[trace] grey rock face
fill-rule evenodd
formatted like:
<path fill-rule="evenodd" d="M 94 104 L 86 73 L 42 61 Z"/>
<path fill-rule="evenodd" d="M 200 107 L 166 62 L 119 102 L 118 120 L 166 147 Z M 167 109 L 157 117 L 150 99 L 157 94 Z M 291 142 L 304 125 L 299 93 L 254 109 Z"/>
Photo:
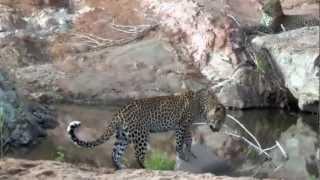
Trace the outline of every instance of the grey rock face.
<path fill-rule="evenodd" d="M 111 52 L 101 51 L 73 56 L 66 60 L 66 63 L 70 62 L 76 63 L 81 73 L 70 72 L 72 73 L 64 72 L 58 67 L 51 64 L 35 65 L 18 69 L 15 74 L 17 78 L 18 83 L 25 84 L 33 98 L 40 100 L 45 95 L 50 96 L 53 102 L 61 101 L 87 103 L 116 103 L 122 100 L 172 94 L 186 90 L 185 88 L 194 89 L 200 89 L 203 85 L 199 82 L 199 78 L 190 76 L 189 73 L 190 69 L 176 57 L 172 48 L 168 43 L 156 39 L 152 39 L 126 45 L 126 46 L 115 48 Z"/>
<path fill-rule="evenodd" d="M 308 160 L 312 157 L 316 155 L 316 146 L 319 137 L 315 131 L 300 118 L 297 122 L 297 124 L 292 126 L 286 131 L 282 134 L 279 140 L 280 144 L 282 144 L 289 157 L 288 161 L 284 161 L 283 157 L 280 151 L 275 151 L 271 154 L 273 161 L 277 164 L 283 164 L 283 167 L 281 168 L 272 175 L 275 177 L 282 177 L 286 175 L 288 179 L 306 179 L 310 178 L 314 174 L 310 174 L 306 166 Z"/>
<path fill-rule="evenodd" d="M 4 5 L 0 5 L 0 32 L 11 31 L 15 31 L 13 30 L 25 28 L 26 24 L 26 23 L 15 11 L 15 10 L 9 7 Z"/>
<path fill-rule="evenodd" d="M 269 79 L 262 75 L 257 71 L 248 67 L 244 67 L 237 70 L 234 74 L 230 80 L 225 81 L 220 85 L 223 87 L 215 87 L 214 89 L 218 92 L 218 96 L 220 100 L 225 106 L 235 108 L 241 109 L 252 108 L 275 107 L 283 107 L 286 99 L 286 91 L 280 91 Z"/>
<path fill-rule="evenodd" d="M 307 27 L 295 30 L 285 32 L 273 35 L 268 35 L 260 37 L 256 37 L 252 42 L 255 46 L 266 48 L 272 56 L 274 63 L 280 71 L 283 77 L 286 86 L 298 101 L 299 108 L 304 111 L 316 112 L 317 108 L 316 107 L 318 103 L 319 93 L 319 78 L 316 73 L 319 73 L 319 62 L 320 58 L 319 45 L 319 27 Z"/>
<path fill-rule="evenodd" d="M 1 139 L 4 144 L 1 144 L 2 147 L 14 147 L 29 146 L 38 142 L 38 137 L 46 136 L 45 128 L 51 128 L 56 126 L 55 117 L 51 110 L 44 106 L 39 105 L 35 103 L 33 104 L 24 102 L 18 98 L 14 90 L 9 82 L 5 76 L 0 73 L 0 106 L 1 132 Z"/>

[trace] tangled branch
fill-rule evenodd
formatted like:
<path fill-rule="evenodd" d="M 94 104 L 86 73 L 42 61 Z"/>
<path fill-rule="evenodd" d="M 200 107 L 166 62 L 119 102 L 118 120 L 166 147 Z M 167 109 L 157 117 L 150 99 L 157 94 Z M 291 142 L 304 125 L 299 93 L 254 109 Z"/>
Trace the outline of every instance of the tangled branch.
<path fill-rule="evenodd" d="M 110 27 L 114 30 L 123 33 L 125 33 L 129 35 L 129 37 L 113 40 L 115 39 L 110 39 L 87 33 L 73 33 L 72 35 L 77 39 L 88 44 L 88 46 L 92 47 L 93 50 L 96 50 L 105 48 L 113 46 L 118 46 L 123 45 L 138 39 L 142 38 L 150 31 L 155 29 L 158 25 L 159 24 L 152 24 L 132 25 L 126 25 L 114 24 L 114 19 L 110 25 Z"/>

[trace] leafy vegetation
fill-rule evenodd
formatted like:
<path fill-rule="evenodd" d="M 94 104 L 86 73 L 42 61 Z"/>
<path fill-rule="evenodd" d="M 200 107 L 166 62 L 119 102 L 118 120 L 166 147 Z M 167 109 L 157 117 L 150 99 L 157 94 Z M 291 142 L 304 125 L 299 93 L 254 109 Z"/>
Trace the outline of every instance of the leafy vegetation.
<path fill-rule="evenodd" d="M 170 159 L 166 152 L 165 153 L 158 151 L 154 151 L 156 152 L 152 152 L 149 158 L 146 159 L 145 164 L 146 169 L 155 170 L 173 170 L 175 166 L 175 161 Z"/>
<path fill-rule="evenodd" d="M 309 180 L 317 180 L 317 177 L 313 176 L 311 176 L 310 175 Z"/>
<path fill-rule="evenodd" d="M 64 149 L 63 148 L 59 146 L 57 149 L 56 156 L 55 160 L 58 161 L 62 162 L 65 161 L 65 156 Z"/>

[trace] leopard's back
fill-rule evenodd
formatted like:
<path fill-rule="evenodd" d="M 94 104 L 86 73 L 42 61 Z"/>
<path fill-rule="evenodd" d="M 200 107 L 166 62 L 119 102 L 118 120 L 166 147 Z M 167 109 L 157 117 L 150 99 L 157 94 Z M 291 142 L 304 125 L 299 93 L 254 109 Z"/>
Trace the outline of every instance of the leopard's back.
<path fill-rule="evenodd" d="M 190 92 L 175 96 L 164 96 L 148 98 L 143 99 L 135 100 L 131 102 L 119 110 L 115 115 L 116 119 L 113 121 L 121 121 L 120 125 L 125 129 L 134 130 L 133 128 L 142 128 L 142 127 L 151 132 L 162 132 L 172 130 L 176 127 L 176 125 L 181 119 L 181 117 L 187 110 L 192 102 L 193 95 L 191 91 Z"/>

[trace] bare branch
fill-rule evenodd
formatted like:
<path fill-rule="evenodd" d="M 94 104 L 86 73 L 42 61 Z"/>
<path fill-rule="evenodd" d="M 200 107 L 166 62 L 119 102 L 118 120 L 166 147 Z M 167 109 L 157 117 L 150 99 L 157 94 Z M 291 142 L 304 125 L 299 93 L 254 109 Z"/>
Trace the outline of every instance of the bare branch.
<path fill-rule="evenodd" d="M 227 114 L 227 117 L 231 118 L 234 121 L 248 134 L 249 134 L 252 139 L 254 139 L 254 140 L 256 144 L 252 143 L 251 141 L 244 137 L 240 135 L 234 133 L 228 132 L 223 132 L 224 134 L 238 138 L 242 139 L 243 140 L 252 147 L 260 153 L 258 154 L 263 154 L 267 156 L 270 159 L 272 159 L 270 155 L 266 152 L 272 150 L 278 147 L 285 158 L 287 160 L 288 160 L 288 156 L 284 149 L 277 140 L 276 143 L 276 144 L 271 147 L 263 149 L 260 144 L 256 137 L 241 123 L 236 118 L 231 115 Z M 202 122 L 199 122 L 195 123 L 192 124 L 196 125 L 205 125 L 208 123 Z"/>
<path fill-rule="evenodd" d="M 129 37 L 124 38 L 120 39 L 114 39 L 116 40 L 101 37 L 99 36 L 87 33 L 72 33 L 73 36 L 80 41 L 82 41 L 92 48 L 91 50 L 96 50 L 113 46 L 117 46 L 126 44 L 133 41 L 143 37 L 151 30 L 158 26 L 158 24 L 151 24 L 149 25 L 145 24 L 133 26 L 134 25 L 119 25 L 114 23 L 114 20 L 111 24 L 111 28 L 115 29 L 114 30 L 129 34 L 130 34 Z"/>
<path fill-rule="evenodd" d="M 224 132 L 225 134 L 236 137 L 242 139 L 255 149 L 261 154 L 265 154 L 267 157 L 271 159 L 271 156 L 264 150 L 260 148 L 256 145 L 250 141 L 246 138 L 242 136 L 235 134 L 227 132 Z"/>
<path fill-rule="evenodd" d="M 157 24 L 149 24 L 133 25 L 124 25 L 116 24 L 114 23 L 114 19 L 113 19 L 111 24 L 110 24 L 112 29 L 116 30 L 117 31 L 129 34 L 135 34 L 143 32 L 148 29 L 153 28 L 153 27 L 159 25 Z"/>
<path fill-rule="evenodd" d="M 250 145 L 254 147 L 261 153 L 259 154 L 264 154 L 271 158 L 270 155 L 265 151 L 269 151 L 275 149 L 277 147 L 279 148 L 282 154 L 285 158 L 287 161 L 289 157 L 286 152 L 279 142 L 277 140 L 276 143 L 274 146 L 264 149 L 263 150 L 259 142 L 253 134 L 242 124 L 235 118 L 232 116 L 228 114 L 227 117 L 231 118 L 233 120 L 238 124 L 240 125 L 240 127 L 244 129 L 255 141 L 257 145 L 258 146 L 256 146 L 247 139 L 241 136 L 230 133 L 228 134 L 230 135 L 238 137 L 244 140 Z"/>
<path fill-rule="evenodd" d="M 276 143 L 277 147 L 278 147 L 285 158 L 287 161 L 289 157 L 288 156 L 285 150 L 284 149 L 278 141 L 276 141 Z"/>
<path fill-rule="evenodd" d="M 277 148 L 277 144 L 273 145 L 272 147 L 266 148 L 262 151 L 269 151 L 273 149 Z"/>
<path fill-rule="evenodd" d="M 235 118 L 231 115 L 227 114 L 227 117 L 231 118 L 231 119 L 237 123 L 242 129 L 246 131 L 246 133 L 248 133 L 252 139 L 256 142 L 257 146 L 261 149 L 261 146 L 259 142 L 253 134 L 241 123 Z"/>

